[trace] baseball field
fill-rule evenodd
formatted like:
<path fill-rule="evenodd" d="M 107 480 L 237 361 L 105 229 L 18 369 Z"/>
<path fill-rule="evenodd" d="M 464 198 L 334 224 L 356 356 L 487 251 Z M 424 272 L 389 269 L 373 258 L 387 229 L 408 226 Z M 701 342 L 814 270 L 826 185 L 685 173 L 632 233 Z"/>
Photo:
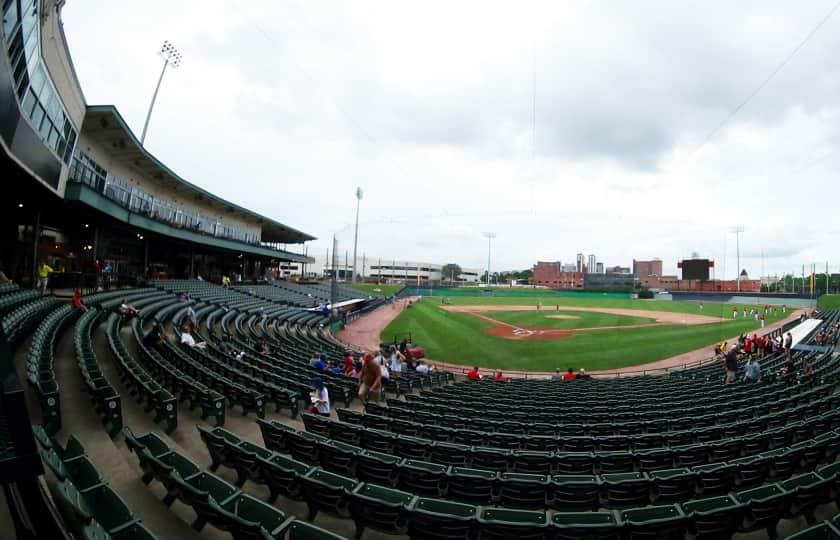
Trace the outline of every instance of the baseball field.
<path fill-rule="evenodd" d="M 406 309 L 385 328 L 380 337 L 384 342 L 410 335 L 413 342 L 425 348 L 427 357 L 436 361 L 510 370 L 549 371 L 570 367 L 591 370 L 606 370 L 648 363 L 705 347 L 711 349 L 714 344 L 738 334 L 759 330 L 761 323 L 748 314 L 753 308 L 763 313 L 765 306 L 721 303 L 700 304 L 696 302 L 639 300 L 626 298 L 588 296 L 570 297 L 555 295 L 504 297 L 454 296 L 447 297 L 425 297 Z M 787 316 L 778 307 L 770 309 L 765 318 L 768 325 Z M 733 310 L 736 306 L 739 314 L 733 320 Z"/>

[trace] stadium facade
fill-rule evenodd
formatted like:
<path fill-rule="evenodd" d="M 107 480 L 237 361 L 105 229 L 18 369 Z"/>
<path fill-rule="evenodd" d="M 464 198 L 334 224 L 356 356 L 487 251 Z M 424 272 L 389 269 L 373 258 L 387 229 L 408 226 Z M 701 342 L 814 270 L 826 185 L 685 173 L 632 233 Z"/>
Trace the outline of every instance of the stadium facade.
<path fill-rule="evenodd" d="M 3 272 L 23 285 L 34 281 L 37 266 L 43 261 L 56 270 L 56 280 L 106 268 L 110 274 L 214 278 L 231 272 L 252 276 L 276 273 L 283 264 L 309 262 L 302 249 L 289 250 L 287 246 L 299 246 L 315 237 L 226 200 L 185 180 L 144 148 L 114 105 L 89 105 L 77 78 L 62 28 L 60 0 L 4 0 L 2 36 L 4 47 L 0 68 L 0 163 L 14 190 L 2 203 L 0 255 Z"/>
<path fill-rule="evenodd" d="M 357 265 L 358 278 L 365 280 L 404 282 L 433 282 L 450 280 L 452 276 L 445 276 L 442 271 L 445 264 L 418 261 L 410 261 L 389 257 L 363 255 L 358 258 Z M 314 279 L 330 277 L 334 266 L 338 280 L 351 280 L 353 269 L 352 257 L 348 253 L 337 257 L 335 263 L 325 256 L 314 256 L 314 262 L 305 266 L 305 276 L 303 267 L 299 266 L 299 271 L 289 270 L 286 275 L 290 277 L 299 276 Z M 479 269 L 461 267 L 462 273 L 454 277 L 456 282 L 471 283 L 477 283 L 486 271 Z M 290 264 L 290 267 L 298 265 Z"/>

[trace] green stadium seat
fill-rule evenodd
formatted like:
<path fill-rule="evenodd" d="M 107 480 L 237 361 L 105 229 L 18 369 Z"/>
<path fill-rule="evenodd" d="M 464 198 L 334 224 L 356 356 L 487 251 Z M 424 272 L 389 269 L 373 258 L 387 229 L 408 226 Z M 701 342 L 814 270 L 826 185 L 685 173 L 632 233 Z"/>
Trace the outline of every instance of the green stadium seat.
<path fill-rule="evenodd" d="M 663 506 L 652 506 L 621 511 L 620 516 L 626 530 L 628 540 L 663 539 L 684 540 L 688 519 L 678 505 L 665 505 Z"/>
<path fill-rule="evenodd" d="M 552 452 L 514 450 L 512 454 L 511 461 L 513 472 L 535 474 L 551 474 L 554 460 Z"/>
<path fill-rule="evenodd" d="M 696 493 L 697 479 L 697 474 L 689 469 L 684 468 L 680 469 L 666 469 L 648 472 L 648 474 L 652 481 L 652 485 L 651 492 L 653 501 L 657 504 L 667 504 L 686 501 L 694 497 Z"/>
<path fill-rule="evenodd" d="M 398 463 L 402 460 L 394 455 L 368 450 L 364 450 L 355 455 L 355 472 L 358 479 L 364 482 L 369 482 L 386 486 L 395 486 L 399 475 Z"/>
<path fill-rule="evenodd" d="M 486 508 L 479 509 L 477 531 L 477 539 L 482 540 L 506 540 L 514 538 L 525 540 L 546 540 L 552 537 L 552 532 L 547 514 L 543 511 L 520 510 L 505 508 Z"/>
<path fill-rule="evenodd" d="M 593 474 L 595 459 L 593 452 L 559 452 L 555 454 L 554 467 L 557 474 L 570 475 L 586 475 Z"/>
<path fill-rule="evenodd" d="M 357 485 L 350 496 L 350 514 L 356 525 L 356 539 L 360 538 L 366 528 L 371 528 L 387 534 L 405 534 L 408 530 L 408 512 L 406 508 L 415 496 L 410 493 L 365 483 Z"/>
<path fill-rule="evenodd" d="M 681 505 L 683 511 L 690 519 L 689 529 L 695 539 L 730 538 L 738 529 L 743 522 L 745 514 L 749 506 L 748 503 L 739 502 L 730 495 L 692 500 Z"/>
<path fill-rule="evenodd" d="M 143 524 L 138 522 L 132 523 L 129 527 L 121 529 L 118 533 L 112 536 L 98 521 L 92 520 L 89 524 L 84 527 L 81 534 L 82 540 L 110 540 L 114 539 L 123 540 L 157 540 L 156 536 L 146 528 Z"/>
<path fill-rule="evenodd" d="M 413 460 L 424 461 L 428 460 L 431 453 L 431 447 L 434 443 L 423 439 L 412 436 L 400 436 L 394 440 L 394 451 L 393 453 L 402 457 Z"/>
<path fill-rule="evenodd" d="M 693 467 L 692 471 L 697 474 L 698 487 L 701 494 L 705 497 L 709 497 L 717 495 L 721 495 L 732 491 L 736 481 L 738 469 L 736 465 L 725 463 L 723 464 L 712 464 Z"/>
<path fill-rule="evenodd" d="M 739 489 L 742 490 L 763 485 L 769 477 L 772 462 L 771 458 L 758 456 L 749 456 L 729 461 L 729 463 L 736 466 L 738 470 L 738 474 L 736 482 Z"/>
<path fill-rule="evenodd" d="M 207 467 L 212 471 L 216 472 L 221 464 L 232 469 L 235 465 L 231 449 L 241 442 L 240 438 L 231 432 L 217 428 L 209 429 L 200 425 L 196 427 L 202 440 L 207 448 L 211 458 L 211 464 Z"/>
<path fill-rule="evenodd" d="M 308 465 L 285 456 L 274 454 L 269 458 L 265 458 L 258 455 L 256 459 L 256 463 L 260 470 L 260 476 L 270 490 L 268 502 L 274 503 L 279 495 L 295 500 L 299 500 L 303 498 L 301 479 L 313 469 Z"/>
<path fill-rule="evenodd" d="M 646 473 L 618 473 L 601 475 L 602 482 L 601 497 L 601 502 L 604 507 L 612 509 L 620 509 L 644 506 L 650 503 L 650 492 L 651 482 Z"/>
<path fill-rule="evenodd" d="M 121 498 L 108 485 L 101 485 L 83 494 L 79 492 L 71 482 L 65 481 L 60 484 L 59 489 L 62 497 L 70 506 L 81 523 L 85 526 L 95 519 L 108 534 L 113 536 L 131 527 L 140 521 L 131 512 Z"/>
<path fill-rule="evenodd" d="M 164 440 L 154 433 L 150 432 L 140 437 L 136 437 L 127 425 L 123 430 L 125 441 L 130 450 L 136 454 L 144 450 L 148 450 L 149 454 L 155 457 L 159 457 L 164 454 L 170 452 L 171 450 Z"/>
<path fill-rule="evenodd" d="M 478 469 L 482 469 L 501 472 L 508 472 L 509 466 L 513 453 L 509 450 L 497 449 L 486 447 L 474 447 L 472 454 L 472 461 L 470 467 Z"/>
<path fill-rule="evenodd" d="M 672 450 L 663 448 L 640 450 L 635 451 L 635 455 L 640 471 L 652 471 L 673 468 L 674 460 L 674 455 Z"/>
<path fill-rule="evenodd" d="M 600 474 L 619 473 L 633 471 L 636 459 L 633 453 L 629 452 L 602 452 L 598 454 L 598 465 Z"/>
<path fill-rule="evenodd" d="M 288 452 L 294 459 L 314 465 L 319 465 L 319 460 L 318 454 L 321 443 L 329 440 L 322 436 L 308 432 L 295 430 L 289 433 L 287 439 Z M 274 425 L 279 424 L 274 421 Z"/>
<path fill-rule="evenodd" d="M 470 463 L 470 447 L 465 445 L 450 443 L 437 442 L 431 449 L 430 460 L 433 462 L 442 464 L 447 466 L 460 467 L 467 467 Z M 435 426 L 436 430 L 440 426 Z"/>
<path fill-rule="evenodd" d="M 316 467 L 300 478 L 302 496 L 306 502 L 309 510 L 307 520 L 312 521 L 320 510 L 339 517 L 350 517 L 349 508 L 350 494 L 356 487 L 358 483 L 353 479 L 332 473 Z"/>
<path fill-rule="evenodd" d="M 201 531 L 207 522 L 222 530 L 227 530 L 234 519 L 234 513 L 237 500 L 243 493 L 227 482 L 211 473 L 201 472 L 187 479 L 183 479 L 177 473 L 172 475 L 175 486 L 175 493 L 178 499 L 187 505 L 192 507 L 197 516 L 191 527 L 197 531 Z"/>
<path fill-rule="evenodd" d="M 236 502 L 235 519 L 231 520 L 228 526 L 231 534 L 235 540 L 264 540 L 272 538 L 278 538 L 287 516 L 280 510 L 247 494 L 242 494 Z"/>
<path fill-rule="evenodd" d="M 248 479 L 258 483 L 265 483 L 262 474 L 262 468 L 257 460 L 258 458 L 269 459 L 273 456 L 272 452 L 263 447 L 246 440 L 242 440 L 238 445 L 230 447 L 230 456 L 233 461 L 233 467 L 237 473 L 237 479 L 235 483 L 236 487 L 241 487 Z"/>
<path fill-rule="evenodd" d="M 258 418 L 257 423 L 260 429 L 263 439 L 265 445 L 268 449 L 283 453 L 289 453 L 288 436 L 295 430 L 292 428 L 281 423 L 273 422 L 263 419 Z"/>
<path fill-rule="evenodd" d="M 775 483 L 735 493 L 734 498 L 739 502 L 749 504 L 749 510 L 739 530 L 743 532 L 750 532 L 765 529 L 770 539 L 778 536 L 776 530 L 777 524 L 782 517 L 789 514 L 794 494 L 785 490 L 781 485 Z"/>
<path fill-rule="evenodd" d="M 444 500 L 418 497 L 411 502 L 407 510 L 409 515 L 408 523 L 409 527 L 408 534 L 412 539 L 431 540 L 470 540 L 476 517 L 476 506 Z"/>
<path fill-rule="evenodd" d="M 384 453 L 393 453 L 396 438 L 394 434 L 390 432 L 377 429 L 368 428 L 361 432 L 360 441 L 360 445 L 363 449 Z"/>
<path fill-rule="evenodd" d="M 549 490 L 549 506 L 558 510 L 571 512 L 575 511 L 594 510 L 598 508 L 599 502 L 600 483 L 596 477 L 591 475 L 566 475 L 553 477 Z"/>
<path fill-rule="evenodd" d="M 831 501 L 830 492 L 832 480 L 824 478 L 815 473 L 805 473 L 807 474 L 798 475 L 780 483 L 783 489 L 789 492 L 793 492 L 793 503 L 790 512 L 790 516 L 800 515 L 804 515 L 809 524 L 814 524 L 816 520 L 814 513 L 817 506 Z"/>
<path fill-rule="evenodd" d="M 399 488 L 422 496 L 433 497 L 441 497 L 445 490 L 445 485 L 447 477 L 447 467 L 439 464 L 407 459 L 398 465 L 399 474 L 397 484 Z"/>
<path fill-rule="evenodd" d="M 787 537 L 790 540 L 836 540 L 840 539 L 840 530 L 835 525 L 828 521 L 825 521 L 793 534 Z"/>
<path fill-rule="evenodd" d="M 498 473 L 488 470 L 451 467 L 446 483 L 447 489 L 447 498 L 479 505 L 490 505 L 494 499 L 494 493 L 498 478 Z"/>
<path fill-rule="evenodd" d="M 693 468 L 704 465 L 708 463 L 708 449 L 706 445 L 694 445 L 690 445 L 673 448 L 675 455 L 675 464 L 679 467 L 684 467 Z"/>
<path fill-rule="evenodd" d="M 345 540 L 345 538 L 306 522 L 294 519 L 287 522 L 278 538 L 283 538 L 286 540 Z"/>
<path fill-rule="evenodd" d="M 620 540 L 622 536 L 622 528 L 614 513 L 610 512 L 555 512 L 552 517 L 551 521 L 555 530 L 554 538 L 558 540 L 576 540 L 584 538 L 602 540 Z"/>
<path fill-rule="evenodd" d="M 550 481 L 548 475 L 542 475 L 515 473 L 500 473 L 498 481 L 499 485 L 498 500 L 500 505 L 516 508 L 539 509 L 547 508 L 548 500 L 548 492 L 550 488 Z"/>

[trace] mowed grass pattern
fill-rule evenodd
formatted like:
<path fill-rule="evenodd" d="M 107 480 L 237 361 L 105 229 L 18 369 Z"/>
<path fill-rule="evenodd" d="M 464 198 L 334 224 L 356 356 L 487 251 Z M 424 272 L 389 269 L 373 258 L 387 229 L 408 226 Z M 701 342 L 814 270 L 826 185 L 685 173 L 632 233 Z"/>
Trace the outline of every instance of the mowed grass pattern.
<path fill-rule="evenodd" d="M 486 316 L 518 327 L 535 326 L 556 329 L 575 329 L 616 326 L 625 326 L 655 323 L 655 319 L 611 314 L 599 312 L 571 311 L 556 310 L 553 306 L 551 309 L 542 309 L 538 311 L 495 311 L 482 313 Z M 552 315 L 568 316 L 573 318 L 568 319 L 552 318 Z"/>
<path fill-rule="evenodd" d="M 468 314 L 447 312 L 440 308 L 440 297 L 424 298 L 399 315 L 381 334 L 383 341 L 399 338 L 410 333 L 414 342 L 424 347 L 429 358 L 457 364 L 514 370 L 548 371 L 570 367 L 592 370 L 606 370 L 647 363 L 708 346 L 710 355 L 713 344 L 731 336 L 759 330 L 759 323 L 753 319 L 741 317 L 742 304 L 738 305 L 739 317 L 732 321 L 732 304 L 708 303 L 701 312 L 697 303 L 619 299 L 542 299 L 543 309 L 553 310 L 555 305 L 619 308 L 690 313 L 725 317 L 721 322 L 694 326 L 675 325 L 580 332 L 561 340 L 514 340 L 489 336 L 482 330 L 493 324 Z M 500 298 L 463 297 L 451 299 L 453 304 L 485 305 L 537 305 L 539 298 Z M 778 309 L 767 317 L 768 324 L 785 317 Z M 762 307 L 747 305 L 747 310 Z"/>
<path fill-rule="evenodd" d="M 367 295 L 390 296 L 398 292 L 405 287 L 403 285 L 387 284 L 355 283 L 357 284 L 345 284 L 349 287 L 362 292 Z"/>

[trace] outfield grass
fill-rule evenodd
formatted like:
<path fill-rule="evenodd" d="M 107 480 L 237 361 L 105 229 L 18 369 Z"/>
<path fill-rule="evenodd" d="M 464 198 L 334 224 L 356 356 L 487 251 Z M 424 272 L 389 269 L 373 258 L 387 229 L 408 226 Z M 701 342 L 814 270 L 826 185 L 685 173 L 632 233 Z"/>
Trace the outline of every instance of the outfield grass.
<path fill-rule="evenodd" d="M 355 289 L 362 292 L 367 295 L 391 296 L 405 287 L 400 284 L 382 284 L 356 283 L 354 284 L 348 284 L 348 287 Z"/>
<path fill-rule="evenodd" d="M 705 304 L 703 310 L 694 302 L 657 301 L 624 299 L 510 298 L 459 297 L 451 299 L 453 304 L 486 305 L 534 305 L 541 300 L 545 310 L 558 304 L 588 307 L 606 307 L 704 314 L 712 316 L 723 315 L 727 318 L 718 323 L 698 325 L 665 325 L 653 327 L 580 332 L 561 340 L 514 340 L 489 336 L 482 331 L 492 324 L 468 314 L 443 311 L 438 298 L 426 298 L 405 310 L 382 332 L 382 340 L 388 340 L 410 334 L 414 342 L 425 348 L 429 358 L 452 363 L 513 370 L 548 371 L 567 367 L 605 370 L 651 362 L 707 346 L 711 349 L 714 343 L 737 334 L 758 330 L 760 324 L 751 318 L 732 320 L 732 304 Z M 769 324 L 784 317 L 778 310 L 766 318 Z"/>
<path fill-rule="evenodd" d="M 597 312 L 552 310 L 528 311 L 496 311 L 484 313 L 488 317 L 520 327 L 531 326 L 559 329 L 572 329 L 617 326 L 625 326 L 654 323 L 656 319 L 612 314 Z M 555 315 L 568 316 L 573 318 L 567 319 L 551 318 Z"/>
<path fill-rule="evenodd" d="M 827 294 L 819 297 L 818 302 L 818 307 L 821 309 L 835 309 L 840 308 L 840 294 Z"/>

